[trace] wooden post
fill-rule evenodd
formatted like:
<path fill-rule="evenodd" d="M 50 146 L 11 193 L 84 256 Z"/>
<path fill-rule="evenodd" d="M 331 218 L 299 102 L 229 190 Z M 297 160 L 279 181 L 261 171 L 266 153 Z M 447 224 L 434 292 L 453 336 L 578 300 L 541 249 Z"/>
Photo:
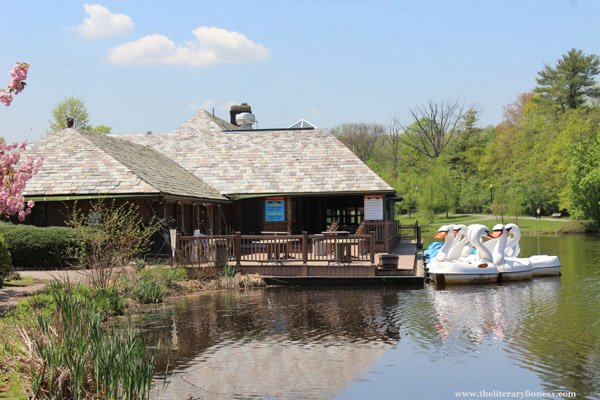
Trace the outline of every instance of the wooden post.
<path fill-rule="evenodd" d="M 306 265 L 308 260 L 308 232 L 303 230 L 302 235 L 303 233 L 302 244 L 302 260 L 304 265 Z"/>
<path fill-rule="evenodd" d="M 421 249 L 422 247 L 422 236 L 421 227 L 418 223 L 418 221 L 415 221 L 416 240 L 417 244 L 417 248 Z"/>
<path fill-rule="evenodd" d="M 370 256 L 371 266 L 375 266 L 375 231 L 371 231 L 370 236 Z"/>
<path fill-rule="evenodd" d="M 240 268 L 241 266 L 241 232 L 237 231 L 235 232 L 234 253 L 236 261 L 236 268 Z"/>
<path fill-rule="evenodd" d="M 388 244 L 389 236 L 389 225 L 388 221 L 384 221 L 384 247 L 385 253 L 389 253 L 389 242 Z"/>

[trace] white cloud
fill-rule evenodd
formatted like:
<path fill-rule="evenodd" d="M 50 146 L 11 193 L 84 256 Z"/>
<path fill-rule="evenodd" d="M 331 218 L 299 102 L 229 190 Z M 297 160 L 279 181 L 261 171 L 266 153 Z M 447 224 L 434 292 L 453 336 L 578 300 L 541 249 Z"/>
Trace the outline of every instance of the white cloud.
<path fill-rule="evenodd" d="M 128 42 L 107 50 L 107 61 L 114 64 L 125 65 L 151 65 L 160 64 L 202 66 L 224 63 L 240 63 L 264 60 L 270 56 L 270 50 L 264 46 L 251 40 L 241 33 L 214 27 L 198 27 L 191 31 L 196 40 L 179 44 L 164 35 L 158 34 L 147 35 L 137 40 Z"/>
<path fill-rule="evenodd" d="M 74 29 L 83 37 L 91 39 L 125 35 L 134 31 L 134 22 L 128 15 L 111 13 L 108 9 L 100 4 L 84 4 L 85 13 L 89 15 L 84 18 L 83 23 Z"/>

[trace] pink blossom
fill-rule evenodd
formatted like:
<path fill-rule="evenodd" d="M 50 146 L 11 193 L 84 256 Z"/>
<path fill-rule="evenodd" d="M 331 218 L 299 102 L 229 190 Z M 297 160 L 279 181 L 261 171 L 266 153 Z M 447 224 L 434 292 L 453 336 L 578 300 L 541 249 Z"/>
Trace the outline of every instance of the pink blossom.
<path fill-rule="evenodd" d="M 11 102 L 12 102 L 13 98 L 12 94 L 3 90 L 0 89 L 0 102 L 4 104 L 6 106 L 10 106 Z"/>
<path fill-rule="evenodd" d="M 25 89 L 27 76 L 29 66 L 27 63 L 19 62 L 9 71 L 11 75 L 11 79 L 7 86 L 8 90 L 0 89 L 1 93 L 0 94 L 0 101 L 7 106 L 11 105 L 12 99 L 12 92 L 15 96 Z"/>
<path fill-rule="evenodd" d="M 22 143 L 14 143 L 12 144 L 0 144 L 0 214 L 7 216 L 18 214 L 18 219 L 22 221 L 27 215 L 31 213 L 31 209 L 34 205 L 33 201 L 25 202 L 23 194 L 26 184 L 39 169 L 42 161 L 40 157 L 35 159 L 29 157 L 24 161 L 21 160 L 21 154 L 18 150 L 26 150 L 26 144 Z"/>

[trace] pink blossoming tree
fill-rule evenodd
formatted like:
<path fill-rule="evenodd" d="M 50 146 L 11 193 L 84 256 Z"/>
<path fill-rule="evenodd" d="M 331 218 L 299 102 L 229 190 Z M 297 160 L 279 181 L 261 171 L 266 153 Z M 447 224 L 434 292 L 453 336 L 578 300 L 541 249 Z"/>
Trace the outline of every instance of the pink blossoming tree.
<path fill-rule="evenodd" d="M 26 80 L 29 67 L 27 63 L 19 62 L 9 71 L 11 75 L 11 79 L 7 85 L 7 89 L 0 88 L 0 102 L 7 106 L 11 105 L 13 98 L 13 94 L 17 95 L 24 90 L 26 84 L 25 80 Z"/>
<path fill-rule="evenodd" d="M 26 143 L 18 143 L 10 144 L 0 143 L 0 215 L 7 216 L 18 215 L 19 220 L 23 221 L 26 215 L 30 213 L 34 203 L 30 201 L 26 203 L 24 199 L 23 193 L 27 181 L 39 170 L 42 161 L 41 158 L 33 159 L 29 157 L 25 160 L 21 160 L 21 151 L 26 149 Z M 16 95 L 23 91 L 26 85 L 27 74 L 29 65 L 25 63 L 19 62 L 10 70 L 11 78 L 7 86 L 8 90 L 0 88 L 0 102 L 6 106 L 10 105 L 13 99 L 13 94 Z"/>

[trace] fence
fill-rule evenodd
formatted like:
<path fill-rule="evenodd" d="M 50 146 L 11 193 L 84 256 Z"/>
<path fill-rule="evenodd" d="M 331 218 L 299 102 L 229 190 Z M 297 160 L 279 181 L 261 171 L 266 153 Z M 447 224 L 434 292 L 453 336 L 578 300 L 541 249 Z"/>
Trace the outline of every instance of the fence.
<path fill-rule="evenodd" d="M 348 235 L 324 234 L 310 235 L 305 232 L 301 235 L 242 235 L 238 232 L 234 235 L 208 236 L 195 237 L 185 236 L 177 236 L 176 255 L 176 262 L 183 264 L 215 264 L 219 266 L 232 261 L 237 267 L 243 264 L 250 265 L 316 264 L 348 264 L 355 263 L 375 265 L 376 244 L 375 233 L 367 235 Z"/>

